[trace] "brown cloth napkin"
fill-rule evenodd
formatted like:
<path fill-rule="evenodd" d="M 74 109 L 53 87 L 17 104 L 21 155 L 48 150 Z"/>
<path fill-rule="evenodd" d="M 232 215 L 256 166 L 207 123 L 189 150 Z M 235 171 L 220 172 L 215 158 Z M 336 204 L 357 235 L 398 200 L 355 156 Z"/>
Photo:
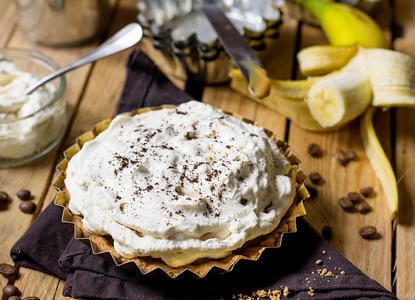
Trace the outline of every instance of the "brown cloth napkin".
<path fill-rule="evenodd" d="M 193 279 L 185 278 L 173 280 L 164 276 L 152 277 L 130 272 L 116 266 L 110 261 L 94 255 L 89 247 L 74 239 L 73 229 L 61 222 L 62 208 L 51 203 L 39 216 L 24 235 L 11 249 L 11 256 L 16 264 L 54 275 L 66 280 L 63 295 L 76 298 L 115 299 L 230 299 L 239 293 L 250 295 L 257 290 L 280 289 L 287 286 L 290 292 L 288 298 L 295 299 L 397 299 L 394 295 L 366 276 L 323 239 L 303 219 L 298 219 L 298 232 L 284 235 L 281 248 L 266 250 L 257 262 L 242 261 L 237 264 L 232 272 L 223 274 L 211 274 L 203 279 Z M 135 50 L 130 56 L 127 66 L 127 78 L 117 112 L 129 111 L 142 106 L 153 106 L 166 103 L 175 104 L 189 100 L 190 96 L 177 88 L 167 79 L 146 55 L 139 50 Z M 327 269 L 335 276 L 319 276 L 317 269 Z M 324 262 L 320 265 L 316 265 L 317 258 Z M 314 296 L 309 295 L 311 286 Z"/>

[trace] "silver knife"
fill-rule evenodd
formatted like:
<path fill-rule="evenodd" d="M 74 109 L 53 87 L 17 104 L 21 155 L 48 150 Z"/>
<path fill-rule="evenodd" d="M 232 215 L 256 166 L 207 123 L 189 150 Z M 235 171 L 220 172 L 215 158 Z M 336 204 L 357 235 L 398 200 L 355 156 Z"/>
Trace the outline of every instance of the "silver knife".
<path fill-rule="evenodd" d="M 258 58 L 253 51 L 244 37 L 240 35 L 233 25 L 218 6 L 211 0 L 198 0 L 199 5 L 216 32 L 221 43 L 228 54 L 235 63 L 238 68 L 249 85 L 250 91 L 255 96 L 262 98 L 268 95 L 270 91 L 270 81 Z"/>

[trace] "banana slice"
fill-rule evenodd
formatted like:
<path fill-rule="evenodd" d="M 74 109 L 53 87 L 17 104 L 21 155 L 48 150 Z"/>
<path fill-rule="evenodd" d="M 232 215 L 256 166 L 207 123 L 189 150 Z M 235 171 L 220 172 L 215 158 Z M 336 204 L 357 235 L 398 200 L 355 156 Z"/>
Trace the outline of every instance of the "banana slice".
<path fill-rule="evenodd" d="M 411 57 L 405 54 L 396 51 L 381 49 L 361 49 L 366 58 L 366 62 L 368 65 L 370 81 L 373 91 L 373 105 L 385 107 L 394 106 L 415 106 L 415 60 Z"/>
<path fill-rule="evenodd" d="M 311 87 L 308 93 L 307 102 L 309 108 L 312 116 L 323 128 L 329 128 L 342 126 L 359 116 L 367 109 L 371 102 L 372 94 L 369 77 L 363 55 L 357 54 L 342 70 L 333 75 L 320 80 Z"/>
<path fill-rule="evenodd" d="M 314 46 L 303 49 L 298 52 L 297 57 L 301 73 L 305 76 L 310 76 L 323 75 L 336 70 L 340 69 L 346 65 L 350 60 L 354 56 L 355 56 L 358 50 L 358 45 L 343 47 L 338 47 L 327 45 L 322 46 Z"/>
<path fill-rule="evenodd" d="M 395 219 L 397 215 L 399 203 L 397 183 L 395 175 L 391 165 L 380 143 L 375 131 L 373 124 L 373 116 L 376 109 L 375 107 L 370 107 L 361 119 L 360 124 L 360 131 L 365 152 L 382 186 L 390 211 L 390 215 L 391 219 Z"/>

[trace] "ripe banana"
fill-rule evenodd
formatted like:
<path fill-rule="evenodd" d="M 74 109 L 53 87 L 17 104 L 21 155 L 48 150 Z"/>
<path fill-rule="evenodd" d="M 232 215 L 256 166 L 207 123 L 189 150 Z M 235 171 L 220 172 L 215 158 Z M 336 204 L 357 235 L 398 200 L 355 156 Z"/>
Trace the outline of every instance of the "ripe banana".
<path fill-rule="evenodd" d="M 373 92 L 373 100 L 372 105 L 377 106 L 387 107 L 394 106 L 415 106 L 415 60 L 411 57 L 405 54 L 396 51 L 381 49 L 362 49 L 363 54 L 365 55 L 368 66 L 371 85 Z"/>
<path fill-rule="evenodd" d="M 322 74 L 332 72 L 324 76 L 310 77 L 305 80 L 292 81 L 288 80 L 272 80 L 271 92 L 269 96 L 261 100 L 251 96 L 244 80 L 239 70 L 231 70 L 231 87 L 291 119 L 304 129 L 318 132 L 337 129 L 362 114 L 360 128 L 364 149 L 377 176 L 383 188 L 391 213 L 391 219 L 396 217 L 398 210 L 398 198 L 397 183 L 391 166 L 376 135 L 372 119 L 376 106 L 386 107 L 393 106 L 415 106 L 415 60 L 407 55 L 391 50 L 356 48 L 356 46 L 348 47 L 317 46 L 302 50 L 299 54 L 300 69 L 307 74 Z M 373 106 L 368 109 L 372 102 Z"/>
<path fill-rule="evenodd" d="M 391 165 L 380 143 L 375 131 L 373 124 L 373 115 L 376 109 L 375 107 L 371 107 L 366 112 L 360 121 L 360 131 L 365 152 L 382 186 L 390 211 L 391 220 L 395 218 L 398 212 L 398 191 L 396 178 Z"/>
<path fill-rule="evenodd" d="M 310 110 L 312 117 L 324 128 L 339 127 L 349 122 L 362 114 L 367 109 L 371 102 L 372 94 L 369 77 L 363 55 L 357 54 L 342 70 L 333 75 L 318 81 L 313 85 L 308 92 L 307 99 L 307 104 Z"/>
<path fill-rule="evenodd" d="M 297 0 L 297 2 L 314 16 L 317 18 L 323 30 L 331 45 L 340 46 L 347 46 L 357 44 L 369 48 L 388 48 L 388 44 L 382 31 L 378 24 L 366 14 L 358 9 L 341 3 L 327 2 L 323 0 Z"/>
<path fill-rule="evenodd" d="M 358 49 L 357 45 L 342 47 L 338 47 L 327 45 L 320 46 L 316 46 L 308 47 L 299 51 L 297 55 L 297 59 L 299 63 L 299 67 L 301 72 L 304 76 L 312 76 L 323 75 L 336 70 L 340 69 L 346 65 L 352 57 L 356 55 Z"/>
<path fill-rule="evenodd" d="M 309 77 L 305 80 L 272 80 L 271 95 L 262 100 L 251 98 L 281 113 L 296 122 L 304 129 L 317 131 L 330 130 L 340 127 L 364 113 L 371 103 L 375 106 L 415 106 L 415 60 L 407 55 L 391 50 L 358 48 L 357 53 L 350 59 L 350 55 L 355 51 L 356 46 L 347 47 L 317 46 L 302 50 L 300 57 L 300 70 L 305 65 L 307 70 L 312 73 L 331 69 L 335 71 L 323 76 Z M 234 69 L 231 73 L 231 87 L 247 95 L 246 87 L 243 83 L 241 74 Z M 324 57 L 329 53 L 337 53 L 337 58 L 325 60 Z M 336 69 L 347 61 L 344 67 L 339 70 Z"/>

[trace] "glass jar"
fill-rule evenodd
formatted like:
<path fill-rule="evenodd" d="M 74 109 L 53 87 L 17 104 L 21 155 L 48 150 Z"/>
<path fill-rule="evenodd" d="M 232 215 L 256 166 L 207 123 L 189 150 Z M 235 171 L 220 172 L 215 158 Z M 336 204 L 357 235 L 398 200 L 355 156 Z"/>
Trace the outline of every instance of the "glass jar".
<path fill-rule="evenodd" d="M 48 83 L 45 89 L 40 88 L 34 91 L 31 96 L 36 98 L 24 107 L 22 103 L 18 108 L 14 108 L 9 104 L 16 99 L 22 99 L 8 96 L 0 98 L 0 167 L 5 167 L 19 165 L 33 160 L 44 155 L 53 149 L 61 140 L 65 132 L 67 123 L 66 106 L 64 95 L 66 80 L 63 75 Z M 51 59 L 37 52 L 20 49 L 0 49 L 0 60 L 13 63 L 22 71 L 27 72 L 36 77 L 40 78 L 58 69 L 58 64 Z M 10 80 L 3 80 L 0 84 L 0 97 L 2 92 L 6 93 L 15 85 L 22 86 L 20 82 L 13 83 L 16 78 L 9 76 Z M 40 89 L 42 89 L 42 94 L 35 92 Z"/>
<path fill-rule="evenodd" d="M 19 28 L 28 39 L 37 43 L 49 46 L 71 46 L 83 44 L 93 39 L 104 31 L 109 22 L 108 22 L 110 14 L 109 0 L 15 0 L 17 7 Z"/>

